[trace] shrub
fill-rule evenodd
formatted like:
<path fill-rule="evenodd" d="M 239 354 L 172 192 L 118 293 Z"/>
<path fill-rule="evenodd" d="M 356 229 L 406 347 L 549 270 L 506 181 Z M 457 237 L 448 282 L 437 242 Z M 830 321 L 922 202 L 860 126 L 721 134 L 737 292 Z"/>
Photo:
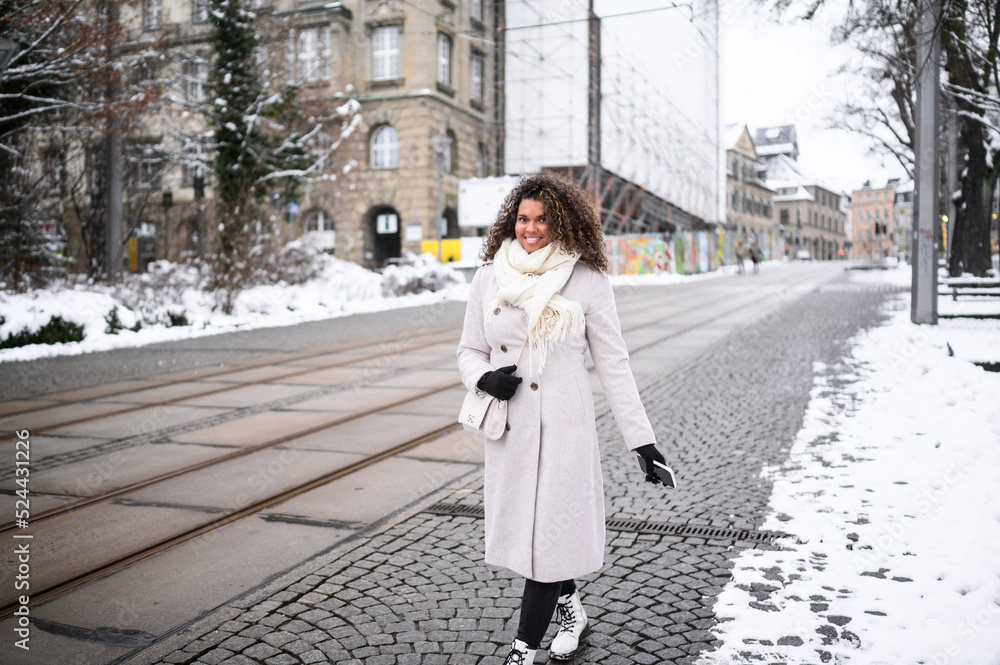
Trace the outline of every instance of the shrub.
<path fill-rule="evenodd" d="M 61 316 L 55 315 L 37 331 L 32 331 L 26 327 L 17 333 L 13 333 L 0 342 L 0 349 L 13 348 L 25 346 L 32 344 L 52 344 L 83 341 L 84 337 L 84 326 L 65 320 Z"/>
<path fill-rule="evenodd" d="M 175 312 L 168 309 L 166 313 L 168 320 L 168 327 L 177 327 L 190 325 L 185 311 Z"/>
<path fill-rule="evenodd" d="M 423 257 L 410 257 L 416 265 L 397 265 L 385 267 L 382 272 L 382 288 L 384 296 L 391 297 L 428 291 L 435 292 L 464 282 L 461 276 L 451 267 L 438 264 L 435 260 L 430 260 Z"/>
<path fill-rule="evenodd" d="M 107 324 L 105 331 L 106 334 L 118 334 L 119 330 L 127 329 L 137 333 L 141 329 L 142 325 L 141 321 L 137 321 L 132 327 L 126 327 L 119 317 L 117 305 L 104 317 Z"/>

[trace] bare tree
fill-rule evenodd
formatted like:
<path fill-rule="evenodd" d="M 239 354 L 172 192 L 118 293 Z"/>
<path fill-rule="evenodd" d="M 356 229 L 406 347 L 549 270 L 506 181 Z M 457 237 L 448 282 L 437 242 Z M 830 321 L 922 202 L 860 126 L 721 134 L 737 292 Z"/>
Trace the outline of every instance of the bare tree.
<path fill-rule="evenodd" d="M 991 267 L 990 218 L 1000 167 L 1000 56 L 997 43 L 1000 36 L 1000 3 L 996 0 L 951 0 L 946 3 L 942 25 L 942 47 L 948 79 L 945 89 L 957 111 L 961 144 L 965 152 L 965 163 L 960 175 L 961 189 L 956 198 L 956 220 L 950 256 L 949 271 L 954 277 L 966 272 L 983 277 Z"/>
<path fill-rule="evenodd" d="M 113 0 L 0 0 L 0 34 L 19 45 L 6 70 L 0 74 L 0 172 L 32 174 L 38 182 L 51 182 L 53 169 L 60 173 L 61 187 L 29 187 L 30 178 L 6 178 L 0 181 L 0 209 L 4 209 L 5 223 L 19 228 L 38 223 L 39 215 L 55 206 L 63 223 L 79 222 L 88 272 L 99 271 L 103 255 L 103 179 L 95 176 L 83 154 L 98 138 L 97 128 L 109 117 L 120 118 L 126 128 L 156 100 L 159 88 L 150 80 L 122 95 L 110 99 L 105 92 L 122 76 L 123 63 L 117 55 L 117 47 L 124 39 L 124 31 L 108 11 Z M 138 0 L 127 0 L 116 5 L 136 5 Z"/>
<path fill-rule="evenodd" d="M 1000 168 L 1000 54 L 997 44 L 1000 36 L 1000 0 L 945 0 L 943 12 L 936 22 L 942 41 L 943 67 L 948 79 L 942 89 L 950 107 L 957 110 L 960 149 L 965 159 L 959 177 L 961 184 L 959 193 L 947 192 L 957 205 L 949 268 L 952 276 L 966 272 L 984 276 L 991 266 L 990 219 Z M 920 64 L 916 58 L 916 19 L 918 12 L 916 0 L 865 0 L 849 3 L 848 10 L 833 36 L 841 42 L 853 45 L 859 52 L 864 90 L 855 100 L 844 105 L 836 124 L 869 137 L 875 151 L 895 157 L 912 178 L 914 161 L 916 77 Z M 812 20 L 826 0 L 812 0 L 806 7 L 802 17 Z M 778 0 L 768 3 L 780 11 L 790 10 L 791 0 Z"/>

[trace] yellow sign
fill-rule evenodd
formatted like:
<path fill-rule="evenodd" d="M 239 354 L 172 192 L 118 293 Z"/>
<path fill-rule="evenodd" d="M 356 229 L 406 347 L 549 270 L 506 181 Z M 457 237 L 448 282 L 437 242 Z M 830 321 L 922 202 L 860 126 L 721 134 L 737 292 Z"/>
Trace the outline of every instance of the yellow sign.
<path fill-rule="evenodd" d="M 128 243 L 128 248 L 129 270 L 134 273 L 138 271 L 138 239 L 134 236 L 129 238 Z"/>
<path fill-rule="evenodd" d="M 461 259 L 461 239 L 445 239 L 440 242 L 441 252 L 444 258 L 442 260 L 438 253 L 439 247 L 439 241 L 427 240 L 422 242 L 421 249 L 422 253 L 428 253 L 433 255 L 444 263 L 448 263 L 457 261 Z"/>

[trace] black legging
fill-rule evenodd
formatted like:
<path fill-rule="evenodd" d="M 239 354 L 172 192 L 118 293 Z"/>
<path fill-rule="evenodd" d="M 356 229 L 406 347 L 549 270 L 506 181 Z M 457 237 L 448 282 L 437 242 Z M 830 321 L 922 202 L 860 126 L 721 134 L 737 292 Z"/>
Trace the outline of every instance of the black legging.
<path fill-rule="evenodd" d="M 522 599 L 521 612 L 517 634 L 517 639 L 525 642 L 530 649 L 538 649 L 554 613 L 559 597 L 572 594 L 577 590 L 573 579 L 560 582 L 544 583 L 526 579 Z"/>

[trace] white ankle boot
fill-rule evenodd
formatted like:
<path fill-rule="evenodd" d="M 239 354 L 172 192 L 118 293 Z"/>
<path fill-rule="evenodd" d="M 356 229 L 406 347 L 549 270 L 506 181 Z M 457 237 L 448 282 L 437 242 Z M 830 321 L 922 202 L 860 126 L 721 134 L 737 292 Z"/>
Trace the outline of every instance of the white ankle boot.
<path fill-rule="evenodd" d="M 579 649 L 580 639 L 587 633 L 589 626 L 587 617 L 577 591 L 572 594 L 558 598 L 557 615 L 560 627 L 549 648 L 549 657 L 554 660 L 571 660 Z"/>
<path fill-rule="evenodd" d="M 503 664 L 506 665 L 531 665 L 534 661 L 536 650 L 528 648 L 527 644 L 520 640 L 515 639 L 511 646 L 511 650 Z"/>

